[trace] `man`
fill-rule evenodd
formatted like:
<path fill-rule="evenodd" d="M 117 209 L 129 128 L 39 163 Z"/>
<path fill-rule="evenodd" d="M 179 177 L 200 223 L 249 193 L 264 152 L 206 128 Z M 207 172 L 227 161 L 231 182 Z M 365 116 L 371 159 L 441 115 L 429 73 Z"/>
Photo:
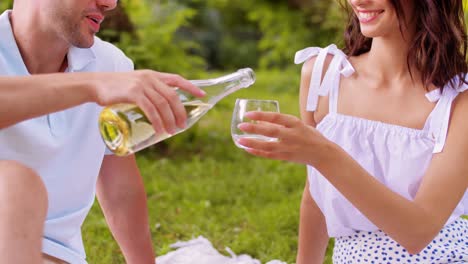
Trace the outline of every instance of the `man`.
<path fill-rule="evenodd" d="M 0 234 L 0 263 L 86 263 L 80 228 L 93 202 L 96 193 L 110 228 L 122 251 L 127 263 L 155 263 L 149 227 L 145 193 L 134 156 L 122 158 L 105 154 L 105 147 L 98 132 L 97 121 L 101 106 L 125 102 L 138 104 L 146 114 L 157 131 L 175 132 L 176 127 L 184 127 L 186 114 L 175 92 L 170 86 L 177 86 L 197 96 L 204 96 L 202 91 L 180 76 L 149 71 L 133 71 L 133 63 L 117 48 L 95 37 L 106 12 L 116 7 L 116 0 L 15 0 L 13 10 L 4 12 L 0 17 Z"/>

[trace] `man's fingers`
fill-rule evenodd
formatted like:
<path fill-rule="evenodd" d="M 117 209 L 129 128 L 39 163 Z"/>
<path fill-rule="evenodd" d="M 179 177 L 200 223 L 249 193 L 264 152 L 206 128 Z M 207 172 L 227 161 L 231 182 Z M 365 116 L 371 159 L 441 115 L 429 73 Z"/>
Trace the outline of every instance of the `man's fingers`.
<path fill-rule="evenodd" d="M 164 126 L 161 120 L 160 116 L 158 112 L 155 108 L 152 103 L 149 99 L 145 97 L 139 104 L 139 106 L 146 116 L 151 123 L 157 135 L 158 134 L 162 134 L 167 131 L 165 131 Z"/>
<path fill-rule="evenodd" d="M 158 73 L 159 79 L 165 83 L 166 84 L 173 87 L 177 87 L 182 90 L 186 91 L 198 97 L 204 97 L 206 93 L 201 89 L 195 85 L 191 82 L 178 75 L 174 74 L 164 73 Z"/>
<path fill-rule="evenodd" d="M 154 106 L 156 110 L 159 114 L 165 129 L 169 134 L 174 134 L 177 128 L 176 121 L 177 117 L 173 107 L 177 107 L 172 105 L 167 101 L 166 97 L 159 91 L 150 89 L 146 91 L 145 90 L 145 94 L 149 99 Z M 179 106 L 183 109 L 180 102 L 178 102 Z M 181 117 L 178 118 L 182 118 L 185 116 Z"/>
<path fill-rule="evenodd" d="M 176 123 L 178 128 L 184 128 L 186 125 L 187 114 L 185 109 L 179 98 L 178 94 L 174 90 L 174 89 L 168 86 L 163 83 L 158 81 L 154 83 L 153 89 L 158 93 L 158 95 L 154 94 L 154 97 L 158 96 L 163 97 L 165 101 L 164 103 L 168 106 L 171 113 Z M 161 106 L 165 112 L 164 111 L 164 115 L 168 114 L 165 106 Z M 157 100 L 163 101 L 160 99 L 154 99 Z"/>

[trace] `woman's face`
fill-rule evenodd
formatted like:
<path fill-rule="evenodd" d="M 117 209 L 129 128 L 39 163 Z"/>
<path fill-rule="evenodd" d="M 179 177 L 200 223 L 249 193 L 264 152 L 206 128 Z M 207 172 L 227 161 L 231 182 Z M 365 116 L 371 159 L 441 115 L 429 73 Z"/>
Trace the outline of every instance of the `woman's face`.
<path fill-rule="evenodd" d="M 359 21 L 362 34 L 368 38 L 398 36 L 401 36 L 399 16 L 401 19 L 406 18 L 408 21 L 412 16 L 412 10 L 413 0 L 405 0 L 401 1 L 404 14 L 397 14 L 397 11 L 390 0 L 348 0 L 348 1 Z M 405 31 L 406 27 L 402 24 L 401 30 Z"/>

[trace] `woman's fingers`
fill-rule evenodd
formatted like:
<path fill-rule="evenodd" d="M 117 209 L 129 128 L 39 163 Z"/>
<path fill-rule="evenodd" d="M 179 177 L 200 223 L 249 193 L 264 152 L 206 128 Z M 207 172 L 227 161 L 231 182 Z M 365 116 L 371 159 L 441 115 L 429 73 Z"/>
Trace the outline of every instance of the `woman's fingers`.
<path fill-rule="evenodd" d="M 280 138 L 281 132 L 282 127 L 279 126 L 271 123 L 261 122 L 259 123 L 243 123 L 239 124 L 238 128 L 242 131 L 246 133 L 253 134 L 258 134 L 274 138 Z"/>
<path fill-rule="evenodd" d="M 277 141 L 268 141 L 256 139 L 248 138 L 240 138 L 238 141 L 239 144 L 247 148 L 269 152 L 279 151 L 279 142 Z"/>
<path fill-rule="evenodd" d="M 271 159 L 284 160 L 282 157 L 283 156 L 281 153 L 269 152 L 256 149 L 250 149 L 248 148 L 244 150 L 251 154 L 257 156 Z"/>
<path fill-rule="evenodd" d="M 271 112 L 253 111 L 245 114 L 245 116 L 249 118 L 250 119 L 258 121 L 264 121 L 280 125 L 286 127 L 294 127 L 298 125 L 301 121 L 296 117 L 291 115 L 281 114 L 283 113 Z"/>

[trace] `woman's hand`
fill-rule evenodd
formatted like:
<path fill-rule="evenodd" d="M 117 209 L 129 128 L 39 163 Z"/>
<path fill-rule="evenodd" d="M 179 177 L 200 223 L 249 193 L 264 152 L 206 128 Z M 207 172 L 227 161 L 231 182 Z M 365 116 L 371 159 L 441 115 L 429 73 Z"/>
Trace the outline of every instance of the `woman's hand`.
<path fill-rule="evenodd" d="M 271 112 L 248 112 L 245 117 L 258 122 L 252 123 L 241 123 L 238 128 L 247 133 L 256 134 L 279 139 L 271 142 L 244 138 L 237 141 L 242 145 L 246 147 L 246 151 L 254 155 L 273 159 L 289 161 L 304 164 L 314 165 L 322 160 L 325 160 L 334 144 L 325 137 L 313 127 L 306 124 L 295 116 Z"/>

